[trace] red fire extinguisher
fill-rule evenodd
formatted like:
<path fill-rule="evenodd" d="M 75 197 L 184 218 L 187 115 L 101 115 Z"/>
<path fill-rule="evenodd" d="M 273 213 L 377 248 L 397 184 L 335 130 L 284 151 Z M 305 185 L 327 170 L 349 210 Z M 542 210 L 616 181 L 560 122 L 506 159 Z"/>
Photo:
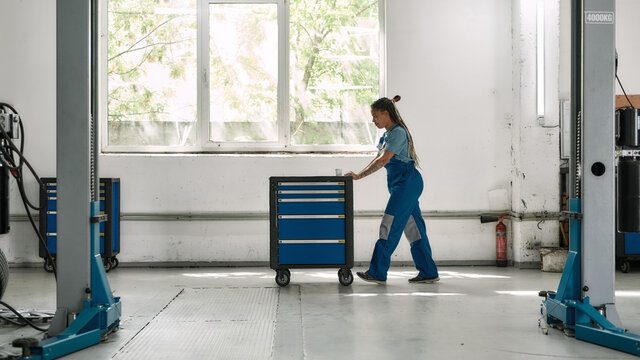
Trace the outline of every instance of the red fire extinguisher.
<path fill-rule="evenodd" d="M 507 255 L 506 251 L 507 245 L 507 230 L 506 226 L 503 222 L 504 215 L 499 217 L 499 222 L 496 226 L 496 266 L 501 267 L 507 267 Z"/>

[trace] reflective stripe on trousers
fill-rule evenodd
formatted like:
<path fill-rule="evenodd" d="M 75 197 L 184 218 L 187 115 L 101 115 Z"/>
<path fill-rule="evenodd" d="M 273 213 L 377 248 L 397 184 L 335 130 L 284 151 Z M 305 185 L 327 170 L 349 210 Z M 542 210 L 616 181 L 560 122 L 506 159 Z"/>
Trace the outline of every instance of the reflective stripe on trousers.
<path fill-rule="evenodd" d="M 419 207 L 419 198 L 423 190 L 423 181 L 421 175 L 415 167 L 413 162 L 405 163 L 393 158 L 384 166 L 387 170 L 387 182 L 389 191 L 391 195 L 386 207 L 380 227 L 379 239 L 376 243 L 368 272 L 377 279 L 386 280 L 391 257 L 398 244 L 403 232 L 410 243 L 413 261 L 421 277 L 430 278 L 438 276 L 437 268 L 434 261 L 426 232 L 426 226 Z"/>

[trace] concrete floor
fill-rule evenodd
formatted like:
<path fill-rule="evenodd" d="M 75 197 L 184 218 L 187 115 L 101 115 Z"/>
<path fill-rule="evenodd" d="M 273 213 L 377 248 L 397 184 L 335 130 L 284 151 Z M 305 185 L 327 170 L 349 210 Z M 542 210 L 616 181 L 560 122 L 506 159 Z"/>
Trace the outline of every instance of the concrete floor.
<path fill-rule="evenodd" d="M 293 270 L 289 287 L 279 288 L 274 281 L 274 272 L 267 268 L 120 268 L 109 273 L 110 283 L 116 295 L 122 297 L 123 311 L 120 330 L 103 343 L 68 356 L 63 359 L 340 359 L 539 359 L 543 358 L 580 359 L 631 359 L 636 357 L 570 338 L 551 328 L 546 336 L 538 326 L 540 301 L 538 290 L 556 288 L 561 274 L 510 268 L 480 267 L 440 267 L 441 282 L 436 284 L 408 284 L 407 279 L 416 273 L 412 268 L 392 267 L 386 287 L 357 280 L 349 288 L 339 285 L 335 270 Z M 40 269 L 12 269 L 10 281 L 4 301 L 23 310 L 55 308 L 55 287 L 53 277 Z M 627 274 L 617 273 L 618 308 L 625 327 L 640 334 L 640 272 Z M 13 338 L 38 334 L 32 329 L 2 326 L 0 330 L 0 351 L 17 353 L 10 344 Z"/>

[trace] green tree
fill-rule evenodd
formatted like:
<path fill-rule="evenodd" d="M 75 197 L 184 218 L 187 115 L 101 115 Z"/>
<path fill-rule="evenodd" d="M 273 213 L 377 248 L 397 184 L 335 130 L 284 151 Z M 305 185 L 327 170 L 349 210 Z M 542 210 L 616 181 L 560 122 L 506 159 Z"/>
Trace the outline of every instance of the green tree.
<path fill-rule="evenodd" d="M 364 123 L 354 124 L 352 119 L 347 130 L 342 116 L 351 116 L 355 108 L 368 109 L 368 104 L 378 96 L 377 32 L 371 35 L 377 28 L 378 0 L 292 0 L 290 4 L 290 83 L 291 129 L 293 141 L 299 144 L 372 143 L 371 126 Z M 172 120 L 175 124 L 179 144 L 183 145 L 187 140 L 197 115 L 194 107 L 190 112 L 170 112 L 169 108 L 179 97 L 171 80 L 159 87 L 149 83 L 160 65 L 169 80 L 183 79 L 194 63 L 197 26 L 195 12 L 197 0 L 109 0 L 108 65 L 109 92 L 108 109 L 110 123 L 127 121 L 138 125 L 142 119 L 152 122 Z M 269 73 L 261 69 L 260 47 L 264 38 L 264 25 L 258 19 L 276 22 L 276 14 L 256 5 L 253 11 L 257 16 L 237 19 L 238 51 L 233 62 L 224 59 L 224 55 L 212 42 L 210 50 L 210 89 L 221 89 L 224 94 L 224 106 L 229 109 L 222 129 L 214 127 L 227 140 L 265 140 L 269 131 L 267 121 L 260 122 L 255 119 L 275 119 L 277 115 L 276 82 Z M 251 78 L 249 86 L 239 87 L 240 78 Z M 166 11 L 179 8 L 193 10 L 185 13 Z M 312 120 L 323 117 L 332 121 L 326 124 Z M 138 144 L 143 145 L 151 142 L 140 135 Z M 177 119 L 182 119 L 188 126 L 179 128 Z M 361 29 L 369 30 L 369 36 L 360 36 Z"/>
<path fill-rule="evenodd" d="M 185 79 L 185 67 L 194 54 L 192 50 L 196 43 L 196 16 L 187 13 L 176 14 L 157 12 L 159 4 L 166 8 L 195 9 L 195 0 L 108 0 L 108 82 L 108 115 L 110 123 L 127 121 L 138 125 L 140 120 L 154 121 L 181 118 L 185 121 L 195 119 L 195 114 L 177 114 L 168 112 L 168 103 L 177 95 L 169 82 L 161 86 L 152 86 L 149 81 L 150 73 L 154 65 L 161 65 L 163 76 L 169 79 Z M 184 129 L 176 128 L 178 140 L 181 146 L 187 141 L 191 126 Z M 155 139 L 147 139 L 145 135 L 138 137 L 142 144 L 152 143 Z"/>
<path fill-rule="evenodd" d="M 352 96 L 358 106 L 367 107 L 378 96 L 378 61 L 367 57 L 369 51 L 358 36 L 349 36 L 348 28 L 355 29 L 363 23 L 376 28 L 378 17 L 378 0 L 298 0 L 291 2 L 290 17 L 291 78 L 290 101 L 292 113 L 291 133 L 300 143 L 332 143 L 336 140 L 333 133 L 326 137 L 327 129 L 319 124 L 309 125 L 308 121 L 320 110 L 342 116 L 345 96 Z M 336 87 L 322 88 L 322 84 L 332 84 Z M 355 57 L 356 61 L 344 59 Z M 362 54 L 362 59 L 356 58 Z"/>
<path fill-rule="evenodd" d="M 212 118 L 219 120 L 212 123 L 212 138 L 217 141 L 250 141 L 277 140 L 277 35 L 277 8 L 275 4 L 217 4 L 210 6 L 210 42 L 209 46 L 211 86 L 211 102 L 219 104 L 219 111 L 224 114 L 212 113 Z M 267 38 L 270 32 L 273 38 Z"/>

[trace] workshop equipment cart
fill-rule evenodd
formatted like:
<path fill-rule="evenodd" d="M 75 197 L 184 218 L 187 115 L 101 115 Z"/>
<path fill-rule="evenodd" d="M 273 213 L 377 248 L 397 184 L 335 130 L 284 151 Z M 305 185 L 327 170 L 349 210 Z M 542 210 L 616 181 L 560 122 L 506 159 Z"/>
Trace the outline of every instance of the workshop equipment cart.
<path fill-rule="evenodd" d="M 631 263 L 640 261 L 640 233 L 625 233 L 617 232 L 616 241 L 616 262 L 620 270 L 624 273 L 628 273 L 631 269 Z"/>
<path fill-rule="evenodd" d="M 276 271 L 276 283 L 280 286 L 287 286 L 291 278 L 290 268 L 338 268 L 338 279 L 341 284 L 347 286 L 353 282 L 353 275 L 351 271 L 353 264 L 353 178 L 348 176 L 327 176 L 323 177 L 270 177 L 270 267 Z"/>
<path fill-rule="evenodd" d="M 120 252 L 120 178 L 100 178 L 100 213 L 108 216 L 107 221 L 100 223 L 100 253 L 102 257 L 104 267 L 107 272 L 117 267 L 119 263 L 117 256 Z M 57 181 L 55 177 L 41 178 L 41 181 L 45 184 L 45 189 L 41 189 L 40 194 L 40 203 L 48 202 L 46 208 L 41 209 L 39 213 L 39 229 L 44 238 L 53 261 L 56 262 L 57 246 Z M 47 258 L 44 246 L 40 243 L 39 248 L 39 256 L 44 259 L 44 269 L 48 272 L 53 272 L 54 264 Z"/>

